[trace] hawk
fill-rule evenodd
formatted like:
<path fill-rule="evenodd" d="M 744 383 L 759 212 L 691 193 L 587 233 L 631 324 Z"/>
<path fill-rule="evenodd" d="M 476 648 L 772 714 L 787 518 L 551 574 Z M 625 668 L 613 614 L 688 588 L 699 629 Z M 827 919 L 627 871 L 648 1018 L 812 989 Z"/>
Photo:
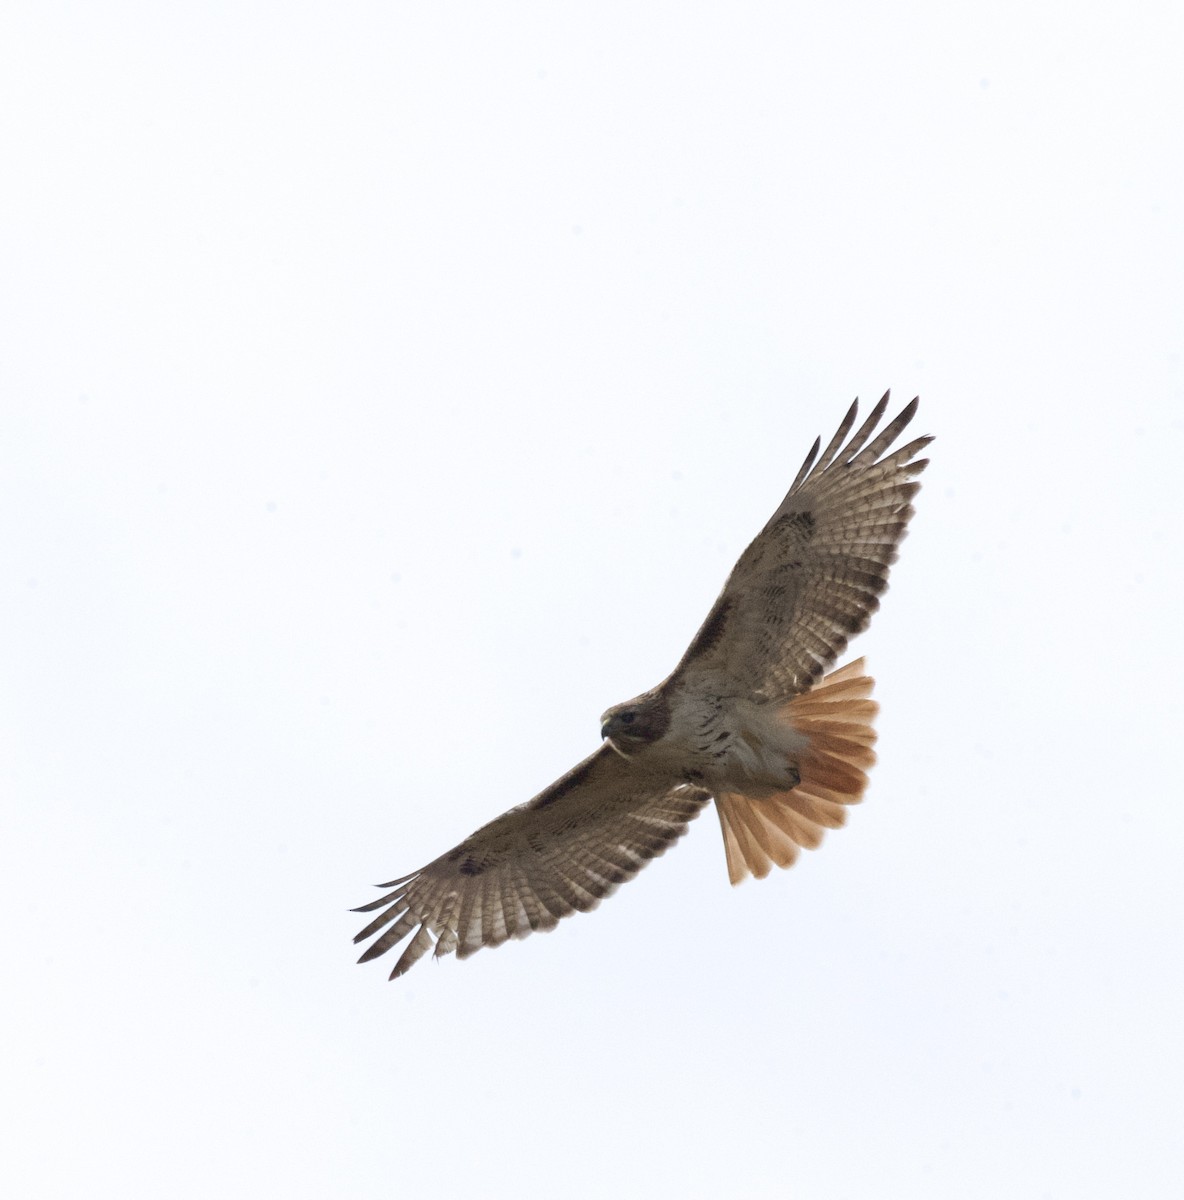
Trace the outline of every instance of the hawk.
<path fill-rule="evenodd" d="M 354 911 L 379 913 L 354 941 L 377 937 L 358 961 L 375 959 L 412 934 L 389 978 L 400 977 L 431 949 L 437 958 L 455 952 L 459 958 L 552 927 L 571 913 L 588 911 L 681 837 L 711 799 L 717 807 L 731 884 L 793 864 L 801 847 L 817 848 L 825 830 L 843 825 L 847 806 L 862 799 L 873 758 L 875 704 L 862 658 L 824 675 L 842 650 L 870 621 L 911 518 L 927 435 L 888 452 L 918 410 L 916 398 L 878 433 L 889 399 L 887 393 L 851 438 L 859 401 L 854 402 L 823 453 L 817 439 L 780 506 L 737 563 L 713 607 L 672 674 L 659 685 L 603 714 L 599 749 L 530 801 L 509 810 L 419 871 L 379 886 L 392 891 Z"/>

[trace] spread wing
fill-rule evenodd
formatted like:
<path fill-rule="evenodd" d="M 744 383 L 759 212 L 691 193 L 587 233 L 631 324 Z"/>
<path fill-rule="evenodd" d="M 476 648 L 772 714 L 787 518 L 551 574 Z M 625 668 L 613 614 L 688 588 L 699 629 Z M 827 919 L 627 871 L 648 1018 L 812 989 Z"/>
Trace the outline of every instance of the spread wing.
<path fill-rule="evenodd" d="M 858 415 L 855 401 L 821 457 L 817 440 L 778 510 L 737 562 L 717 601 L 667 685 L 728 691 L 762 700 L 784 699 L 808 690 L 845 647 L 850 638 L 865 628 L 887 585 L 887 574 L 914 510 L 911 501 L 921 485 L 915 479 L 928 462 L 915 456 L 933 439 L 924 436 L 891 453 L 886 453 L 914 416 L 919 402 L 915 399 L 873 439 L 888 402 L 887 392 L 857 432 L 843 445 Z"/>
<path fill-rule="evenodd" d="M 645 773 L 606 745 L 534 799 L 499 816 L 444 855 L 412 875 L 378 886 L 395 889 L 355 912 L 383 911 L 354 938 L 357 943 L 383 931 L 358 961 L 365 962 L 380 955 L 416 930 L 391 973 L 392 980 L 403 974 L 433 946 L 436 958 L 454 951 L 462 959 L 482 948 L 550 928 L 575 911 L 588 911 L 681 837 L 710 797 L 706 792 L 662 776 Z"/>

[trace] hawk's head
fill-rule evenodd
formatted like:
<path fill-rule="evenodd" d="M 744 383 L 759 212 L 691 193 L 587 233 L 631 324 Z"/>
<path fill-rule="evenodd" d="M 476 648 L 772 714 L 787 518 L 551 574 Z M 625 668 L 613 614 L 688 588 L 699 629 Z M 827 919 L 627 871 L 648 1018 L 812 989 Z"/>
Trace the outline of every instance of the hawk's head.
<path fill-rule="evenodd" d="M 662 738 L 670 725 L 670 709 L 667 700 L 656 690 L 611 708 L 603 714 L 601 734 L 615 750 L 628 759 L 640 750 Z"/>

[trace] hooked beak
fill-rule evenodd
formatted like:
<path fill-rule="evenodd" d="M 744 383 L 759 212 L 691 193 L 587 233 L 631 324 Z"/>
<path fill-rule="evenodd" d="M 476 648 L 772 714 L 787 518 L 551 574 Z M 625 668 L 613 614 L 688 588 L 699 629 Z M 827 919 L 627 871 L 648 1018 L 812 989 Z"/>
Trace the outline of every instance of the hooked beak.
<path fill-rule="evenodd" d="M 607 714 L 602 718 L 601 737 L 610 747 L 624 758 L 629 757 L 613 739 L 614 734 L 618 731 L 618 723 L 615 717 Z"/>

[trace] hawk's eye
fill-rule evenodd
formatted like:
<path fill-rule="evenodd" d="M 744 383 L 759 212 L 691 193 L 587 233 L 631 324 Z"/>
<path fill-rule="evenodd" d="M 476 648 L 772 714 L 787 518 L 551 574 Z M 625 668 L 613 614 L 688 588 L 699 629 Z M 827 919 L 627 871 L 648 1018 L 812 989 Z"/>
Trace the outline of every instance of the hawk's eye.
<path fill-rule="evenodd" d="M 636 713 L 633 711 L 626 711 L 620 715 L 621 723 L 625 725 L 632 725 L 636 719 Z"/>

